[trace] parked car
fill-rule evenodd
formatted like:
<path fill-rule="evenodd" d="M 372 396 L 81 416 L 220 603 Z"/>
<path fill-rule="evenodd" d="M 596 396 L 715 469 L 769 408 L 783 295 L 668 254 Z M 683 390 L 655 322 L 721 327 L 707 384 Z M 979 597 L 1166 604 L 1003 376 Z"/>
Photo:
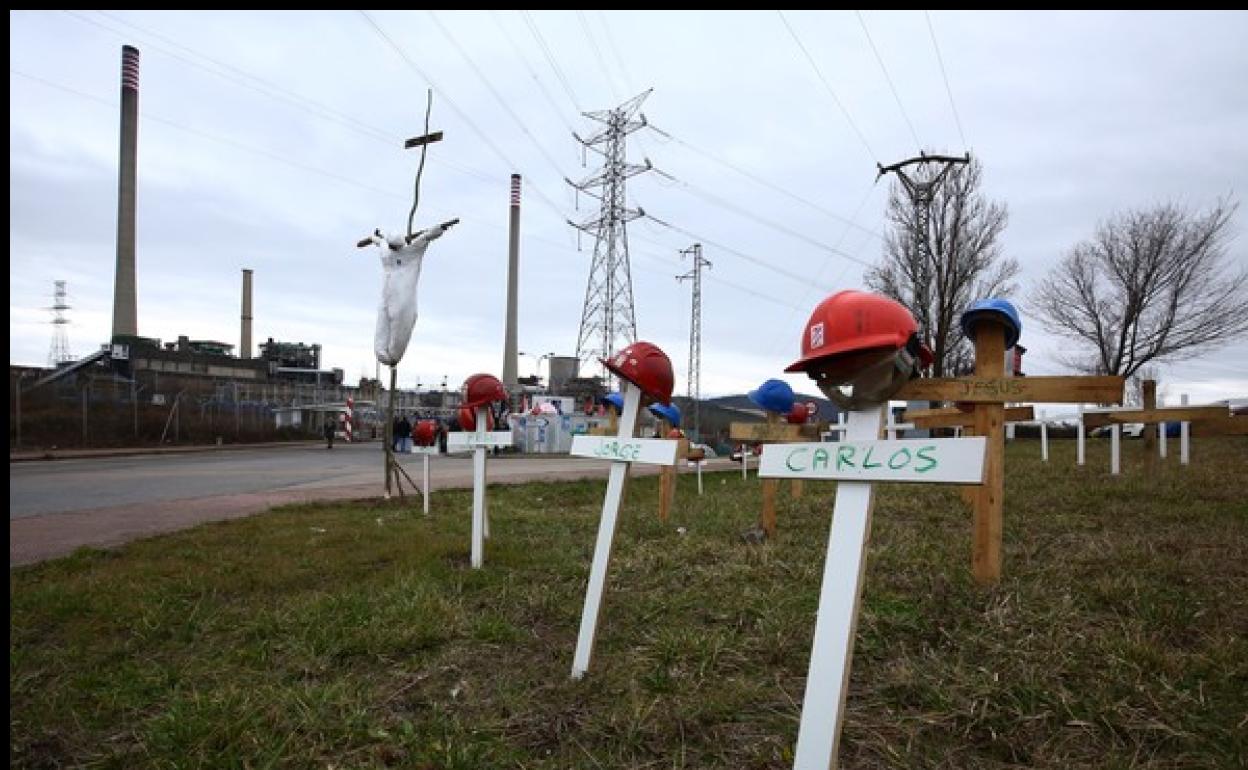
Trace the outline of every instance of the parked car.
<path fill-rule="evenodd" d="M 1141 438 L 1144 428 L 1144 423 L 1126 423 L 1121 425 L 1121 435 L 1125 438 Z M 1089 435 L 1095 437 L 1103 437 L 1107 438 L 1111 436 L 1112 426 L 1102 426 L 1093 430 Z"/>

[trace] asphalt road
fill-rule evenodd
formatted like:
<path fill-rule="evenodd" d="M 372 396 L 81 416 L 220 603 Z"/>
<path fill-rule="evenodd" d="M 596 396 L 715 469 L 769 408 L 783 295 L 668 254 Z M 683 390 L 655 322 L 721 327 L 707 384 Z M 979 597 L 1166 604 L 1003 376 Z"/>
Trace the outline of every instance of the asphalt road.
<path fill-rule="evenodd" d="M 316 443 L 218 451 L 99 457 L 10 463 L 10 568 L 67 554 L 82 546 L 107 547 L 205 522 L 252 515 L 275 505 L 304 501 L 380 497 L 383 491 L 382 456 L 380 444 L 337 444 L 331 451 Z M 519 483 L 530 481 L 605 477 L 609 463 L 565 456 L 529 456 L 504 456 L 491 459 L 487 470 L 489 483 Z M 470 456 L 436 457 L 431 460 L 431 489 L 470 487 L 472 482 Z M 403 454 L 401 464 L 418 484 L 422 474 L 423 457 Z M 654 467 L 634 466 L 633 474 L 655 472 Z M 714 461 L 728 468 L 727 461 Z"/>

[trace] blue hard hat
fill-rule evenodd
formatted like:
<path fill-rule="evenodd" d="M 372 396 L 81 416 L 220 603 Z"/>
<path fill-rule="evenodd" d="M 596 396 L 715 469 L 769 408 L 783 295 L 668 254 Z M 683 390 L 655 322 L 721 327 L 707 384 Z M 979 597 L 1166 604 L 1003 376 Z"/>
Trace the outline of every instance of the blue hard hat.
<path fill-rule="evenodd" d="M 1002 298 L 989 298 L 974 301 L 960 317 L 961 328 L 967 337 L 974 340 L 974 327 L 982 320 L 991 319 L 1004 325 L 1006 329 L 1005 348 L 1015 347 L 1021 335 L 1022 326 L 1020 316 L 1011 302 Z"/>
<path fill-rule="evenodd" d="M 794 392 L 789 384 L 780 379 L 769 379 L 756 389 L 748 393 L 748 397 L 752 403 L 768 411 L 782 414 L 786 414 L 791 411 L 795 400 Z"/>
<path fill-rule="evenodd" d="M 681 414 L 680 410 L 674 403 L 665 405 L 657 402 L 648 407 L 652 414 L 666 421 L 674 428 L 680 427 L 681 421 Z"/>
<path fill-rule="evenodd" d="M 616 409 L 617 413 L 622 412 L 624 403 L 622 394 L 619 392 L 612 392 L 603 397 L 602 400 L 604 403 L 612 406 Z"/>

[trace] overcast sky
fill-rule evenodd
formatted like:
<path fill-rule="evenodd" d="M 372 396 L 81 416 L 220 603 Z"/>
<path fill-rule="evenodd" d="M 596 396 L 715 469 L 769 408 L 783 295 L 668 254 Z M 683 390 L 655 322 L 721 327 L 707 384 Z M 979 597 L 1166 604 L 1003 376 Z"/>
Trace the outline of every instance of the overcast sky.
<path fill-rule="evenodd" d="M 702 393 L 711 396 L 749 390 L 797 358 L 801 328 L 814 305 L 834 290 L 862 287 L 865 267 L 880 260 L 888 179 L 876 183 L 876 168 L 928 150 L 974 154 L 985 164 L 985 195 L 1010 209 L 1003 250 L 1023 264 L 1019 297 L 1024 297 L 1071 246 L 1119 211 L 1172 201 L 1201 211 L 1228 194 L 1243 202 L 1248 180 L 1248 13 L 1130 13 L 675 12 L 10 12 L 10 362 L 41 365 L 48 358 L 53 280 L 68 281 L 71 352 L 86 355 L 110 337 L 115 253 L 120 48 L 129 43 L 141 49 L 137 278 L 139 334 L 171 341 L 180 334 L 238 345 L 242 268 L 255 270 L 254 338 L 321 343 L 324 366 L 344 368 L 349 382 L 376 371 L 371 342 L 382 274 L 375 250 L 353 247 L 371 229 L 399 230 L 405 225 L 418 156 L 401 141 L 423 132 L 426 87 L 435 89 L 431 128 L 446 134 L 427 156 L 417 228 L 457 215 L 463 222 L 429 249 L 420 288 L 419 320 L 399 373 L 402 386 L 457 385 L 475 370 L 502 374 L 509 174 L 524 174 L 520 292 L 520 375 L 534 374 L 543 353 L 574 354 L 593 243 L 565 223 L 594 215 L 594 202 L 563 183 L 592 173 L 570 131 L 591 135 L 597 126 L 581 116 L 654 88 L 641 110 L 654 127 L 630 138 L 628 158 L 663 169 L 629 180 L 628 202 L 654 216 L 629 225 L 638 332 L 671 355 L 680 394 L 687 374 L 690 292 L 679 251 L 699 241 L 712 264 L 703 286 Z M 1171 402 L 1248 396 L 1248 341 L 1241 340 L 1196 361 L 1162 368 L 1162 392 Z M 1029 374 L 1061 373 L 1053 354 L 1065 345 L 1024 313 Z M 1248 264 L 1248 209 L 1234 218 L 1231 262 Z"/>

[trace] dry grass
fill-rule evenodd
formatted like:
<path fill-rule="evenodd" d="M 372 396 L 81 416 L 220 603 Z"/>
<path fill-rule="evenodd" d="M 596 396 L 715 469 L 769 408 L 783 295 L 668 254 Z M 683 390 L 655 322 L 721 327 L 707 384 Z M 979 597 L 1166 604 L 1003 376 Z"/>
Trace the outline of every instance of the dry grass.
<path fill-rule="evenodd" d="M 758 482 L 710 475 L 704 498 L 683 478 L 672 522 L 658 523 L 655 479 L 630 483 L 591 674 L 579 683 L 568 679 L 603 483 L 492 487 L 493 536 L 482 572 L 467 569 L 470 494 L 436 494 L 431 518 L 374 503 L 297 507 L 15 571 L 10 576 L 10 765 L 16 767 L 219 768 L 790 768 L 828 527 L 831 487 L 810 485 L 803 501 L 782 500 L 779 540 L 760 548 L 737 538 L 756 517 Z M 1074 467 L 1072 443 L 1056 442 L 1051 464 L 1041 465 L 1035 441 L 1011 446 L 1007 467 L 1005 580 L 994 590 L 978 590 L 969 580 L 969 515 L 953 489 L 885 486 L 878 497 L 841 759 L 844 767 L 1243 768 L 1248 761 L 1248 499 L 1241 476 L 1248 463 L 1248 442 L 1199 441 L 1192 467 L 1143 468 L 1130 441 L 1124 477 L 1110 478 L 1104 442 L 1092 445 L 1087 469 Z"/>

